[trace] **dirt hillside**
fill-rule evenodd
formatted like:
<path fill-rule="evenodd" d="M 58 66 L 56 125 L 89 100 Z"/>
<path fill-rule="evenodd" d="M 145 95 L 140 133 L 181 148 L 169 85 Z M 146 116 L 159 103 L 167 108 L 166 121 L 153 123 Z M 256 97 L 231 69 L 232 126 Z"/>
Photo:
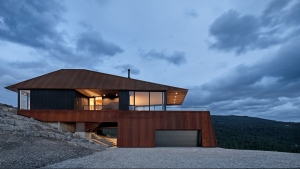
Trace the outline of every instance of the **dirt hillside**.
<path fill-rule="evenodd" d="M 105 150 L 105 148 L 87 139 L 83 139 L 74 134 L 68 132 L 64 133 L 49 125 L 36 120 L 32 118 L 28 118 L 23 116 L 17 115 L 14 107 L 0 103 L 0 168 L 35 168 L 40 167 L 70 159 L 85 156 L 97 152 Z"/>

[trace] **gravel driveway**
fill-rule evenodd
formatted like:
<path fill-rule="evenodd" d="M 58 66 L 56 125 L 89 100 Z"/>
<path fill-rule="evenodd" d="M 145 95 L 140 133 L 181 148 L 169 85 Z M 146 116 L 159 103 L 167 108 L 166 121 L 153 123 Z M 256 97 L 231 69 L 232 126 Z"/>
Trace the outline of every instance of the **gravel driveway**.
<path fill-rule="evenodd" d="M 46 168 L 300 168 L 300 154 L 265 151 L 237 150 L 217 148 L 109 148 L 107 150 L 83 157 L 66 161 L 52 165 L 46 166 Z"/>

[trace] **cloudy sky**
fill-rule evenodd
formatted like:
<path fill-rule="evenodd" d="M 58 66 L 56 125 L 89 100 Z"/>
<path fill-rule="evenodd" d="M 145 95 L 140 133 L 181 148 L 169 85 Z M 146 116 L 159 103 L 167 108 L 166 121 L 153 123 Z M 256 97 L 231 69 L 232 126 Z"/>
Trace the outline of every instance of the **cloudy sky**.
<path fill-rule="evenodd" d="M 184 106 L 207 106 L 213 115 L 243 115 L 283 121 L 293 121 L 300 122 L 300 0 L 251 0 L 247 1 L 235 0 L 135 0 L 72 0 L 56 1 L 48 0 L 42 2 L 38 0 L 0 0 L 0 102 L 17 106 L 17 94 L 7 90 L 3 87 L 62 68 L 83 68 L 121 76 L 127 76 L 127 68 L 131 69 L 131 77 L 137 79 L 175 86 L 190 89 L 184 102 Z"/>

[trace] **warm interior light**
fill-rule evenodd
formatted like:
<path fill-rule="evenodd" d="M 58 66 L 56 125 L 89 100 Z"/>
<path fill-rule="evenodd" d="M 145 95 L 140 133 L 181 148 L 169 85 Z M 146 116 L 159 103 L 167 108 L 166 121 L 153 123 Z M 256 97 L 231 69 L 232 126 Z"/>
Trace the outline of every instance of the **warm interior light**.
<path fill-rule="evenodd" d="M 118 96 L 118 94 L 115 95 Z"/>
<path fill-rule="evenodd" d="M 103 95 L 104 97 L 106 96 L 104 95 Z"/>
<path fill-rule="evenodd" d="M 176 93 L 177 95 L 177 92 Z"/>
<path fill-rule="evenodd" d="M 176 95 L 175 98 L 177 97 Z"/>

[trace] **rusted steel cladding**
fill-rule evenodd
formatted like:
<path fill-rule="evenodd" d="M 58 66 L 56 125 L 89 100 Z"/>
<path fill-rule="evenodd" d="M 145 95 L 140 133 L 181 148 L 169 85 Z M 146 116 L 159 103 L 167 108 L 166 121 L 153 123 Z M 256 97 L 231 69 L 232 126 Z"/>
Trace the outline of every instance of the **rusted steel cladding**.
<path fill-rule="evenodd" d="M 202 132 L 201 142 L 203 147 L 216 147 L 216 140 L 212 124 L 210 113 L 207 111 L 122 111 L 118 110 L 112 111 L 105 111 L 73 110 L 19 110 L 18 114 L 34 118 L 41 121 L 48 122 L 76 122 L 83 123 L 81 122 L 90 123 L 113 122 L 118 122 L 118 147 L 155 147 L 155 130 L 198 130 Z"/>
<path fill-rule="evenodd" d="M 57 71 L 56 71 L 37 77 L 6 87 L 8 89 L 17 92 L 18 90 L 29 89 L 74 89 L 87 96 L 89 96 L 89 93 L 93 93 L 101 95 L 105 92 L 116 92 L 120 90 L 129 90 L 152 91 L 166 91 L 167 97 L 167 105 L 178 105 L 182 103 L 188 91 L 189 90 L 181 88 L 165 85 L 143 81 L 135 79 L 118 76 L 82 69 L 62 69 Z M 174 97 L 176 100 L 174 104 Z"/>

